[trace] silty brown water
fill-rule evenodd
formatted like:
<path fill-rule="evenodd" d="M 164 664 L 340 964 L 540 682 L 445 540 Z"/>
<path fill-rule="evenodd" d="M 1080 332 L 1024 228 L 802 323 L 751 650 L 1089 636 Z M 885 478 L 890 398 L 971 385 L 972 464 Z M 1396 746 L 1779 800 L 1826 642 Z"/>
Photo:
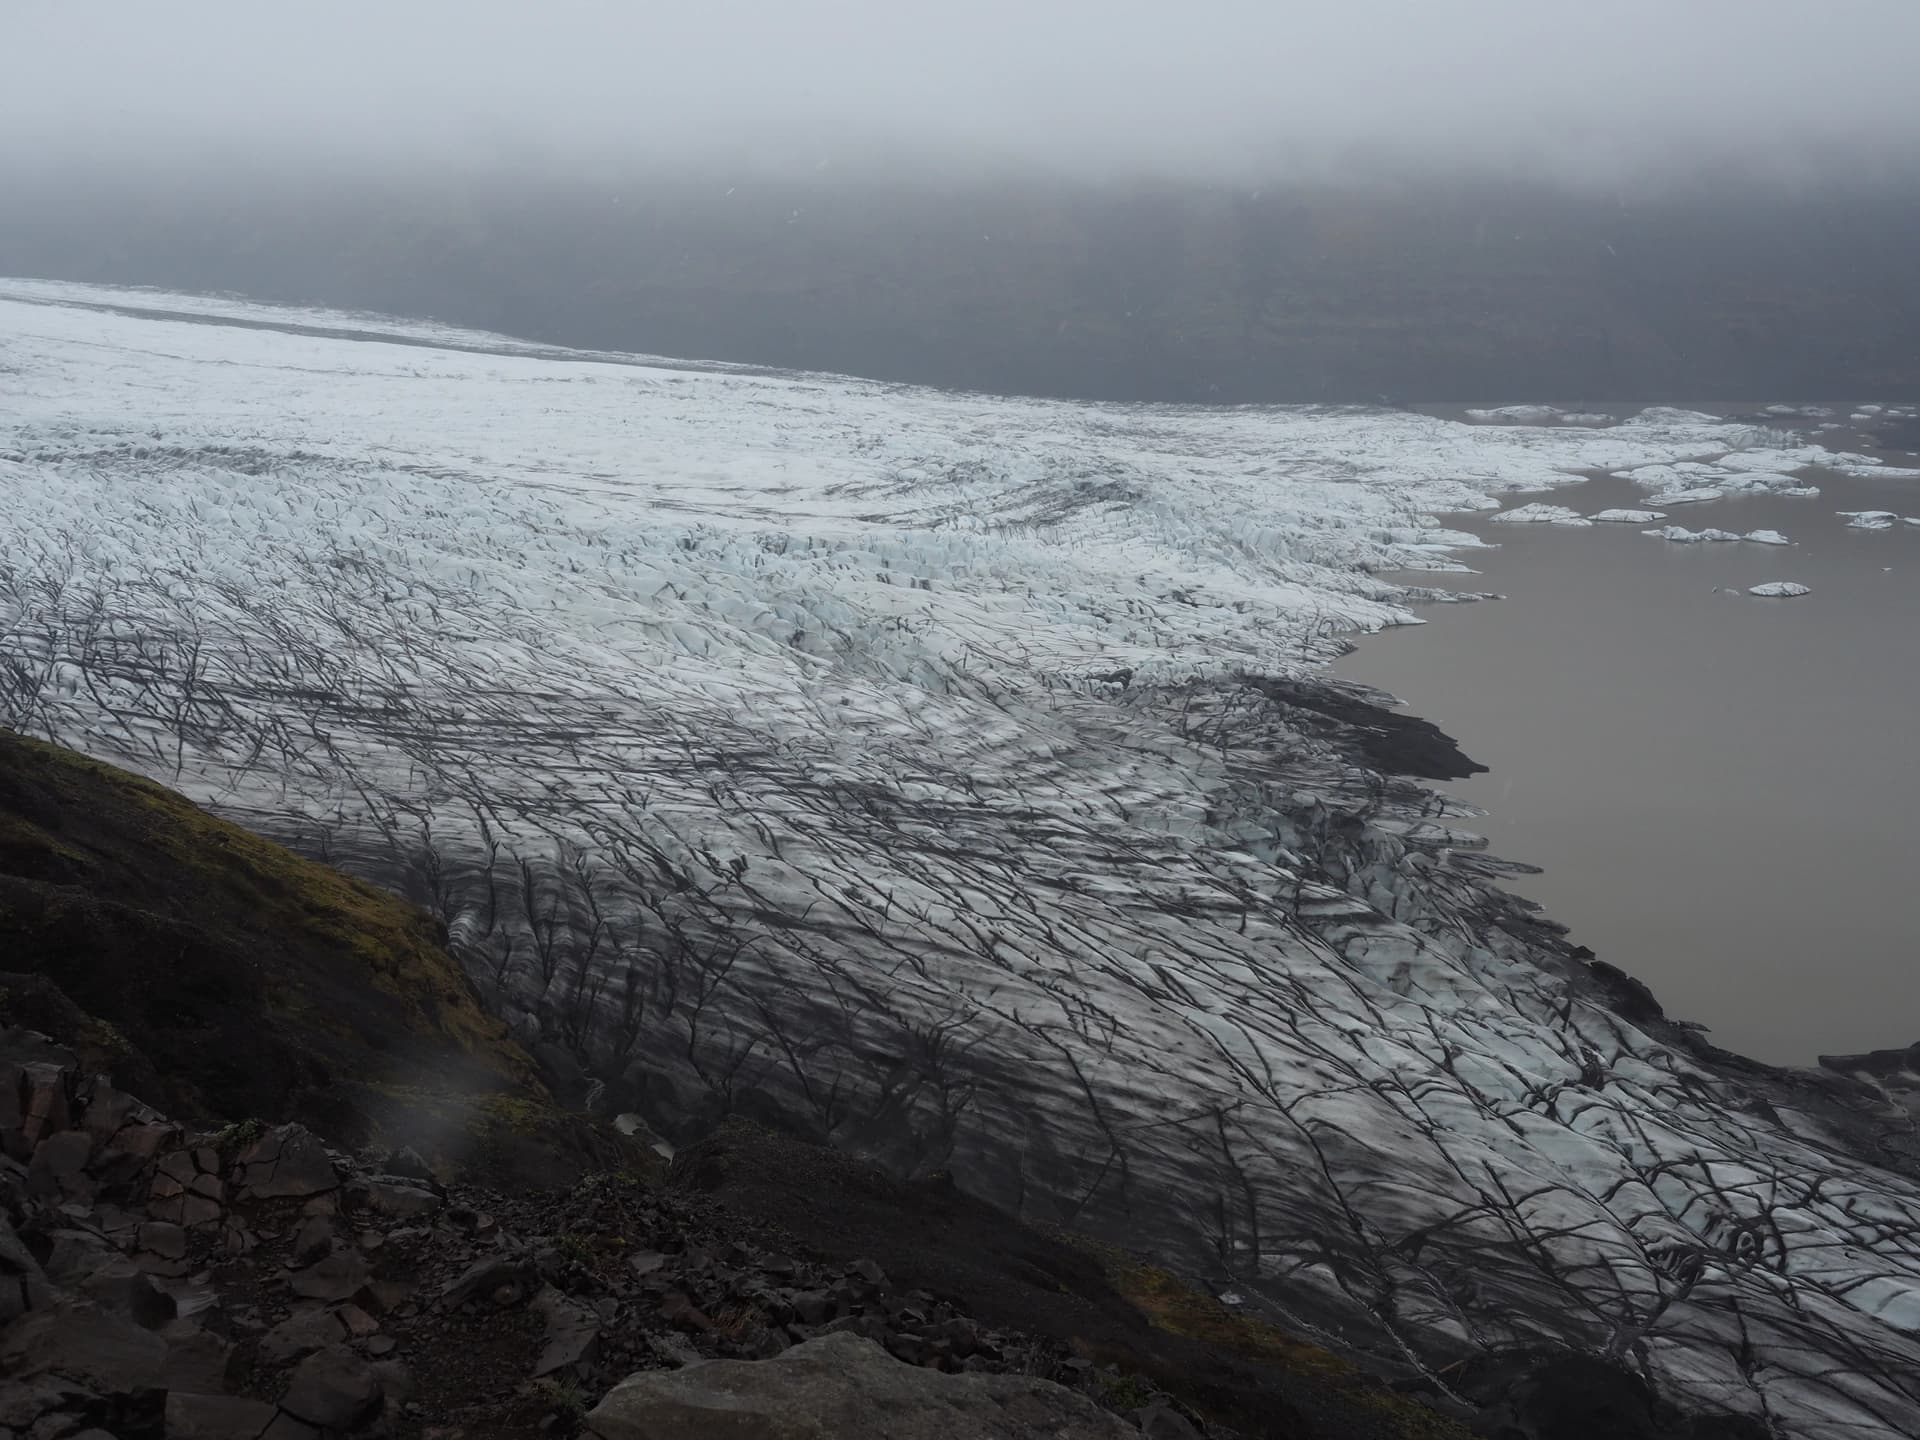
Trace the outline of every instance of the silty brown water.
<path fill-rule="evenodd" d="M 1920 517 L 1920 480 L 1858 480 L 1811 472 L 1820 497 L 1746 496 L 1670 508 L 1664 524 L 1784 532 L 1796 544 L 1670 543 L 1629 524 L 1571 528 L 1490 524 L 1486 515 L 1447 517 L 1500 547 L 1461 555 L 1480 574 L 1445 578 L 1449 589 L 1501 592 L 1501 601 L 1422 607 L 1423 624 L 1362 638 L 1339 672 L 1393 693 L 1453 735 L 1490 773 L 1442 787 L 1488 813 L 1477 823 L 1495 853 L 1545 867 L 1512 883 L 1606 959 L 1648 982 L 1671 1015 L 1707 1023 L 1717 1044 L 1770 1061 L 1807 1064 L 1815 1054 L 1904 1045 L 1920 1037 L 1920 630 L 1920 525 L 1875 532 L 1851 529 L 1837 511 L 1883 509 Z M 1502 498 L 1569 505 L 1583 513 L 1647 503 L 1630 482 L 1604 477 L 1550 493 Z M 1801 581 L 1813 593 L 1790 601 L 1751 598 L 1746 587 L 1768 580 Z M 1888 464 L 1920 465 L 1913 455 L 1883 451 Z M 1823 441 L 1853 449 L 1862 436 Z"/>

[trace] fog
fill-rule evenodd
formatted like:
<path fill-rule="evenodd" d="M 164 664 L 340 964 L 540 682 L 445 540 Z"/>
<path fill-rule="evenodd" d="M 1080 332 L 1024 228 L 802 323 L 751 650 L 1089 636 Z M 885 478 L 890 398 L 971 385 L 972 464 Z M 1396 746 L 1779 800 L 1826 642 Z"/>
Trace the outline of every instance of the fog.
<path fill-rule="evenodd" d="M 1920 5 L 1903 0 L 1361 0 L 978 0 L 934 6 L 889 0 L 714 0 L 629 3 L 261 3 L 225 0 L 110 6 L 15 0 L 0 15 L 8 84 L 0 90 L 0 157 L 16 172 L 292 164 L 370 172 L 421 165 L 499 170 L 879 168 L 894 173 L 1022 167 L 1096 177 L 1310 178 L 1444 167 L 1602 183 L 1726 166 L 1786 176 L 1906 165 L 1920 137 Z"/>

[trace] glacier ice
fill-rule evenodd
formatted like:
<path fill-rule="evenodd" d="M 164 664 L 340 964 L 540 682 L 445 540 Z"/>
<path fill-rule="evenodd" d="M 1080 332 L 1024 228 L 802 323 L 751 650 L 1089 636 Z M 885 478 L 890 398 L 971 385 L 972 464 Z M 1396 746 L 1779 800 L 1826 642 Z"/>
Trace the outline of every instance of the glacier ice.
<path fill-rule="evenodd" d="M 1748 594 L 1768 598 L 1791 598 L 1811 593 L 1810 587 L 1796 582 L 1775 581 L 1761 583 L 1749 587 Z"/>
<path fill-rule="evenodd" d="M 1568 411 L 1549 405 L 1512 405 L 1501 407 L 1468 409 L 1465 413 L 1468 418 L 1479 423 L 1500 423 L 1533 426 L 1560 425 L 1591 427 L 1607 426 L 1615 423 L 1615 417 L 1604 413 Z"/>
<path fill-rule="evenodd" d="M 32 282 L 0 281 L 0 721 L 114 758 L 436 909 L 482 994 L 523 1036 L 575 1052 L 606 1083 L 605 1104 L 675 1138 L 733 1108 L 769 1115 L 908 1171 L 940 1169 L 1011 1210 L 1149 1250 L 1282 1322 L 1439 1375 L 1466 1351 L 1551 1340 L 1623 1354 L 1678 1397 L 1753 1411 L 1814 1440 L 1920 1433 L 1920 1189 L 1909 1139 L 1846 1081 L 1723 1062 L 1496 888 L 1507 871 L 1460 840 L 1464 808 L 1369 761 L 1380 728 L 1342 720 L 1356 698 L 1313 677 L 1347 632 L 1413 619 L 1387 571 L 1456 569 L 1474 538 L 1431 519 L 1606 472 L 1711 464 L 1781 439 L 1698 412 L 1651 408 L 1609 427 L 1468 424 L 1344 406 L 1205 411 L 953 395 L 858 381 L 570 352 L 396 321 Z"/>
<path fill-rule="evenodd" d="M 1613 523 L 1648 524 L 1666 518 L 1663 512 L 1641 509 L 1610 508 L 1599 511 L 1590 517 L 1594 522 Z"/>
<path fill-rule="evenodd" d="M 1541 503 L 1532 503 L 1497 513 L 1489 518 L 1495 522 L 1518 524 L 1545 524 L 1573 527 L 1583 527 L 1591 525 L 1593 521 L 1583 516 L 1577 511 L 1568 507 Z"/>
<path fill-rule="evenodd" d="M 1900 522 L 1900 517 L 1896 512 L 1873 510 L 1864 511 L 1843 511 L 1837 513 L 1849 520 L 1848 528 L 1867 530 L 1885 530 L 1893 527 Z"/>
<path fill-rule="evenodd" d="M 1715 528 L 1693 531 L 1681 526 L 1667 526 L 1642 531 L 1647 535 L 1677 543 L 1690 544 L 1705 542 L 1736 542 L 1743 541 L 1771 545 L 1786 545 L 1792 542 L 1777 530 L 1758 529 L 1744 534 Z"/>
<path fill-rule="evenodd" d="M 1722 488 L 1698 486 L 1684 489 L 1662 492 L 1648 496 L 1649 503 L 1656 506 L 1674 506 L 1709 502 L 1721 499 L 1725 493 Z"/>

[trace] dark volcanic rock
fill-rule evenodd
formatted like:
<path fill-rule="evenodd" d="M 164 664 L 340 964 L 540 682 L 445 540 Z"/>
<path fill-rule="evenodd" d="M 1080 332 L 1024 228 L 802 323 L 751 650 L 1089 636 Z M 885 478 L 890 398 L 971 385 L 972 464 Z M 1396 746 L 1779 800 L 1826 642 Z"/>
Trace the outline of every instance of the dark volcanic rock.
<path fill-rule="evenodd" d="M 380 1379 L 369 1364 L 344 1346 L 333 1346 L 308 1356 L 296 1369 L 282 1402 L 282 1408 L 298 1419 L 325 1429 L 348 1430 L 368 1420 L 380 1409 L 383 1393 Z"/>
<path fill-rule="evenodd" d="M 157 1336 L 92 1304 L 67 1302 L 34 1312 L 13 1323 L 0 1338 L 0 1373 L 18 1381 L 49 1374 L 80 1381 L 101 1390 L 127 1392 L 159 1385 L 167 1360 L 167 1344 Z"/>
<path fill-rule="evenodd" d="M 340 1180 L 322 1142 L 300 1125 L 287 1125 L 271 1131 L 240 1155 L 237 1166 L 237 1177 L 242 1197 L 256 1200 L 308 1196 L 336 1189 Z"/>
<path fill-rule="evenodd" d="M 766 1362 L 714 1361 L 673 1371 L 636 1374 L 615 1388 L 585 1419 L 587 1432 L 604 1440 L 920 1440 L 1137 1440 L 1138 1432 L 1078 1394 L 1043 1380 L 1011 1376 L 949 1376 L 899 1363 L 871 1342 L 840 1334 L 808 1342 Z"/>
<path fill-rule="evenodd" d="M 1459 779 L 1486 772 L 1487 767 L 1464 756 L 1454 740 L 1429 721 L 1386 707 L 1379 696 L 1356 687 L 1323 681 L 1247 677 L 1243 682 L 1289 713 L 1304 732 L 1332 742 L 1351 761 L 1385 773 L 1437 780 Z"/>
<path fill-rule="evenodd" d="M 166 1399 L 165 1418 L 167 1440 L 257 1440 L 274 1420 L 277 1411 L 271 1404 L 239 1397 L 171 1392 Z"/>

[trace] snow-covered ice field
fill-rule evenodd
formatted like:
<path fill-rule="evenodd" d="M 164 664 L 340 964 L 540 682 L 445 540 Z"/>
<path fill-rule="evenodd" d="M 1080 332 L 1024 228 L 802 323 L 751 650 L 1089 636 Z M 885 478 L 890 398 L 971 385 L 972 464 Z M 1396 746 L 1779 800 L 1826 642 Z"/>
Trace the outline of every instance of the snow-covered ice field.
<path fill-rule="evenodd" d="M 0 721 L 118 760 L 438 909 L 483 993 L 530 1041 L 586 1063 L 597 1103 L 692 1127 L 729 1108 L 780 1117 L 903 1168 L 938 1167 L 1009 1208 L 1146 1247 L 1283 1318 L 1430 1371 L 1471 1349 L 1548 1336 L 1625 1356 L 1689 1401 L 1766 1414 L 1795 1436 L 1920 1433 L 1920 1183 L 1865 1158 L 1883 1123 L 1863 1090 L 1702 1059 L 1511 904 L 1437 796 L 1370 771 L 1311 673 L 1346 631 L 1409 620 L 1408 595 L 1375 572 L 1449 569 L 1472 539 L 1430 519 L 1601 472 L 1630 473 L 1655 509 L 1755 485 L 1803 492 L 1806 466 L 1866 467 L 1788 433 L 1659 408 L 1630 418 L 1489 411 L 1484 425 L 1363 409 L 1115 407 L 955 395 L 841 379 L 589 356 L 401 322 L 28 281 L 0 281 Z"/>

